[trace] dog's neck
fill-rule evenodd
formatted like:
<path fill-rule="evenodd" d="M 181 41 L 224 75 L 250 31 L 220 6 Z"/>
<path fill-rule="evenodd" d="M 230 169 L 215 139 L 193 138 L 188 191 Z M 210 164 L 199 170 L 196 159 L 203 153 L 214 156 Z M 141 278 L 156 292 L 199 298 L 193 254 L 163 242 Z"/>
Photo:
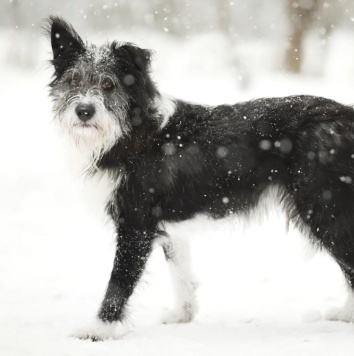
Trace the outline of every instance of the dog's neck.
<path fill-rule="evenodd" d="M 132 109 L 128 111 L 129 120 L 133 125 L 132 130 L 127 136 L 120 139 L 110 150 L 103 154 L 96 164 L 98 169 L 103 170 L 107 170 L 116 169 L 120 167 L 128 171 L 136 168 L 150 151 L 160 132 L 168 123 L 169 119 L 174 115 L 176 108 L 176 101 L 158 94 L 146 110 L 140 110 Z"/>
<path fill-rule="evenodd" d="M 129 136 L 121 138 L 109 151 L 103 154 L 96 164 L 98 169 L 103 170 L 108 170 L 120 168 L 123 168 L 128 171 L 133 169 L 143 160 L 145 155 L 150 151 L 153 142 L 158 130 L 157 123 L 149 117 L 145 117 L 141 117 L 142 122 L 138 127 L 134 127 L 129 135 Z"/>

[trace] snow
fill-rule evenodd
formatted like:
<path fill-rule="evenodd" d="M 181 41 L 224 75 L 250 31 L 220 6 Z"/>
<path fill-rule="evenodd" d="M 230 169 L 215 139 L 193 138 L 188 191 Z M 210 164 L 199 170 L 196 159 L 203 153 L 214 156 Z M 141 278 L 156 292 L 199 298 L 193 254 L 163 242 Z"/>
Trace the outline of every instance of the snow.
<path fill-rule="evenodd" d="M 354 347 L 354 324 L 324 320 L 323 315 L 329 308 L 341 306 L 348 298 L 344 279 L 337 265 L 325 253 L 315 253 L 302 236 L 291 228 L 287 235 L 285 217 L 275 209 L 262 223 L 252 217 L 245 228 L 237 218 L 214 223 L 203 219 L 187 225 L 180 232 L 191 236 L 193 266 L 200 285 L 198 290 L 199 312 L 195 320 L 188 324 L 161 324 L 161 317 L 174 303 L 166 262 L 159 247 L 153 254 L 147 270 L 130 303 L 129 324 L 117 330 L 117 337 L 107 341 L 94 343 L 69 336 L 92 323 L 108 281 L 114 253 L 113 227 L 102 212 L 106 196 L 106 182 L 83 178 L 74 154 L 61 138 L 51 120 L 50 104 L 46 88 L 50 75 L 44 64 L 34 70 L 20 69 L 3 60 L 0 71 L 0 121 L 1 182 L 0 187 L 0 354 L 5 356 L 122 355 L 250 355 L 352 355 Z M 294 77 L 263 70 L 259 63 L 248 69 L 253 74 L 246 91 L 238 82 L 238 74 L 231 70 L 225 44 L 219 37 L 193 37 L 185 41 L 174 40 L 163 36 L 150 36 L 137 32 L 120 36 L 155 50 L 154 77 L 164 92 L 184 99 L 211 104 L 240 101 L 262 96 L 297 94 L 301 93 L 322 95 L 347 103 L 353 102 L 352 74 L 338 73 L 339 81 L 332 75 L 339 70 L 335 57 L 337 52 L 332 51 L 323 77 Z M 40 54 L 42 59 L 48 59 L 48 44 L 42 43 Z M 346 47 L 346 53 L 353 57 L 354 52 Z M 1 36 L 2 48 L 9 48 Z"/>

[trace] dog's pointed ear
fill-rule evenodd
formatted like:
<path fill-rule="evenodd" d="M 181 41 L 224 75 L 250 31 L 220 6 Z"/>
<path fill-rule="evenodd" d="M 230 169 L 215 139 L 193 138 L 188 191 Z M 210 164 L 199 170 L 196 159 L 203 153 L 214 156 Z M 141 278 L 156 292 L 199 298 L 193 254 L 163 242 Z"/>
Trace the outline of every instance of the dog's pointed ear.
<path fill-rule="evenodd" d="M 134 68 L 144 73 L 149 72 L 150 66 L 152 55 L 152 51 L 138 47 L 130 43 L 126 43 L 120 46 L 116 41 L 112 45 L 112 49 L 114 54 L 118 60 L 120 62 L 124 64 Z"/>
<path fill-rule="evenodd" d="M 48 21 L 48 31 L 50 36 L 52 49 L 53 53 L 53 60 L 52 62 L 56 70 L 65 69 L 69 65 L 81 54 L 85 53 L 85 46 L 83 41 L 71 25 L 59 17 L 51 16 Z"/>

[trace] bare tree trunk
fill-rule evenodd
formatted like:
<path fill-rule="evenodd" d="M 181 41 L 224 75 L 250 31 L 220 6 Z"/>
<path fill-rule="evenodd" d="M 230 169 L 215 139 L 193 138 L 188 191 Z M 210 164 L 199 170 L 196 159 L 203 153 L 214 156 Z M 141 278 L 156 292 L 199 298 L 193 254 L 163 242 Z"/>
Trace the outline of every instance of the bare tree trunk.
<path fill-rule="evenodd" d="M 290 37 L 285 59 L 284 68 L 287 71 L 294 73 L 300 73 L 301 69 L 302 60 L 303 54 L 303 49 L 304 29 L 294 26 Z"/>
<path fill-rule="evenodd" d="M 303 43 L 307 32 L 313 23 L 318 6 L 319 0 L 302 0 L 295 2 L 292 0 L 288 0 L 287 10 L 291 26 L 290 36 L 284 62 L 284 69 L 293 73 L 300 73 L 302 68 L 303 50 Z"/>
<path fill-rule="evenodd" d="M 218 29 L 226 34 L 228 34 L 231 27 L 231 16 L 230 1 L 226 0 L 216 0 L 216 4 L 217 8 L 216 9 L 217 23 Z"/>

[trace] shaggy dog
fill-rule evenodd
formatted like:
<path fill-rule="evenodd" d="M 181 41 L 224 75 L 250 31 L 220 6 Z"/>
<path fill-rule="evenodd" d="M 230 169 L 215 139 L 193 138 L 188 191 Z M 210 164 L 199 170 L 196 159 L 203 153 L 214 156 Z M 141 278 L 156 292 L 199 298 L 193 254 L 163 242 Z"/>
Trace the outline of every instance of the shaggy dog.
<path fill-rule="evenodd" d="M 190 275 L 188 252 L 180 240 L 175 240 L 166 233 L 166 225 L 183 222 L 201 214 L 217 219 L 235 214 L 245 214 L 256 207 L 261 197 L 271 189 L 276 191 L 279 202 L 285 210 L 289 220 L 302 229 L 315 244 L 328 251 L 339 264 L 351 288 L 354 281 L 354 127 L 354 108 L 327 99 L 310 96 L 299 96 L 260 99 L 233 105 L 204 106 L 162 96 L 149 75 L 151 52 L 129 43 L 114 42 L 98 47 L 84 43 L 72 26 L 59 17 L 50 17 L 48 28 L 52 44 L 54 76 L 50 86 L 50 95 L 53 101 L 55 118 L 80 149 L 88 153 L 87 171 L 91 174 L 99 172 L 109 175 L 114 184 L 106 210 L 115 224 L 117 235 L 116 254 L 106 293 L 98 313 L 98 322 L 102 327 L 83 332 L 78 337 L 100 340 L 111 335 L 112 326 L 124 320 L 127 302 L 144 270 L 155 240 L 162 238 L 165 255 L 174 277 L 179 297 L 176 309 L 168 321 L 175 322 L 190 322 L 197 311 L 195 296 L 196 285 Z M 332 319 L 353 320 L 354 298 L 352 292 L 343 310 L 331 316 Z"/>

